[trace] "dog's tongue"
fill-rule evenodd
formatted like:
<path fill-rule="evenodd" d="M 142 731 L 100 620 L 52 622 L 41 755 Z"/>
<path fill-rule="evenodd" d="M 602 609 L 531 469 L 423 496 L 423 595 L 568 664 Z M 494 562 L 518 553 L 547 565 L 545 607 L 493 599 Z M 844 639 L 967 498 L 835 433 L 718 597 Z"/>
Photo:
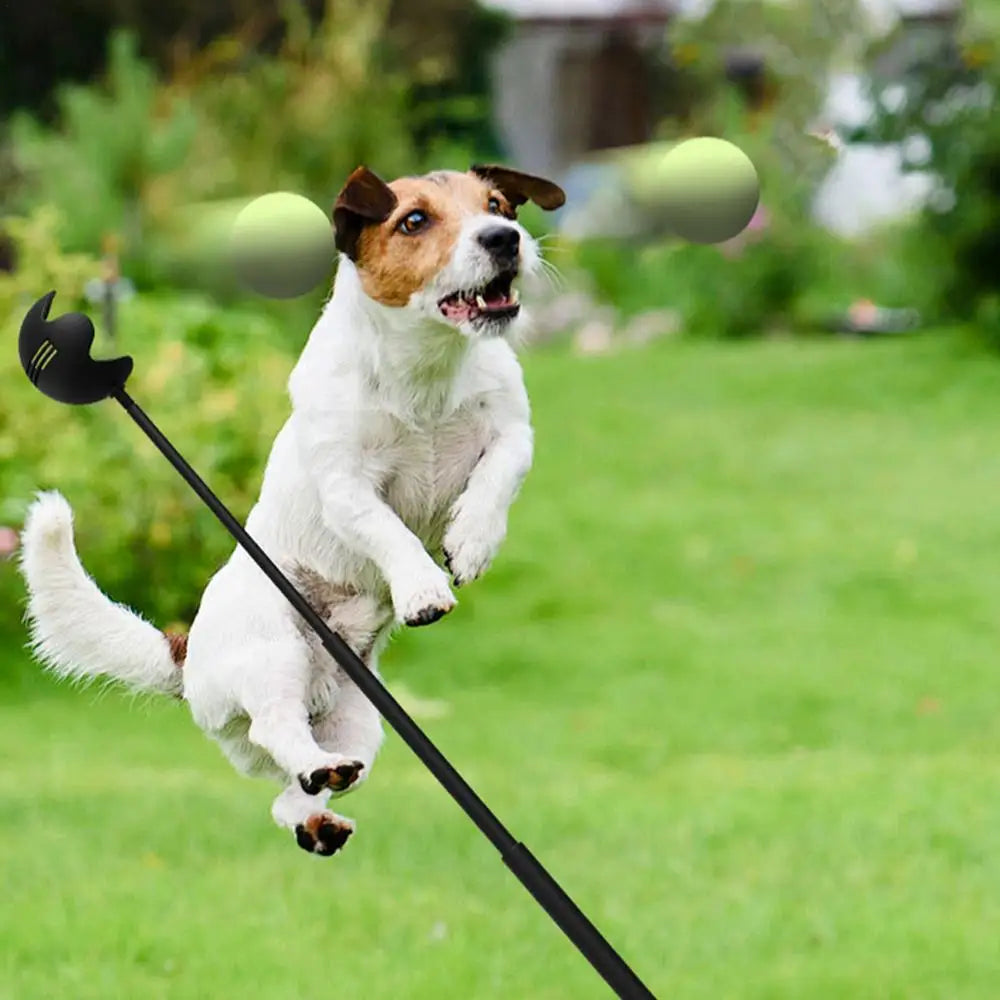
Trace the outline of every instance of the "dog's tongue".
<path fill-rule="evenodd" d="M 468 302 L 461 295 L 454 298 L 446 300 L 441 304 L 441 312 L 450 320 L 458 322 L 467 320 L 472 316 L 474 312 L 478 312 L 475 306 Z"/>

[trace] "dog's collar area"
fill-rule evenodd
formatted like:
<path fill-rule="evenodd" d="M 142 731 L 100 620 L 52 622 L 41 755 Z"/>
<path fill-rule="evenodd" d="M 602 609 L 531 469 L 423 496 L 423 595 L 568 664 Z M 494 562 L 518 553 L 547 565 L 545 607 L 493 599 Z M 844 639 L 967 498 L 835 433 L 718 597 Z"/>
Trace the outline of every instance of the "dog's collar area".
<path fill-rule="evenodd" d="M 480 319 L 499 320 L 512 319 L 518 314 L 520 307 L 518 292 L 512 285 L 516 273 L 510 272 L 496 277 L 486 284 L 475 289 L 458 291 L 440 300 L 438 306 L 442 314 L 452 322 L 473 321 Z"/>

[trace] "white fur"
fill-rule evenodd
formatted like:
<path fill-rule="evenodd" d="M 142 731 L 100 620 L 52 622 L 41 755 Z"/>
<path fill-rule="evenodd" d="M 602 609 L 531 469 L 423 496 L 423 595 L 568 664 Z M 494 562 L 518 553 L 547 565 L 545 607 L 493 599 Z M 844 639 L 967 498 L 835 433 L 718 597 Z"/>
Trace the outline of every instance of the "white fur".
<path fill-rule="evenodd" d="M 251 537 L 322 606 L 330 625 L 363 654 L 372 671 L 394 623 L 448 612 L 455 604 L 446 565 L 460 584 L 483 574 L 505 538 L 508 510 L 532 462 L 532 429 L 521 369 L 511 344 L 523 315 L 498 337 L 445 323 L 435 305 L 442 296 L 492 278 L 491 263 L 474 239 L 477 230 L 500 220 L 485 213 L 468 218 L 447 268 L 403 308 L 383 307 L 364 294 L 355 265 L 342 258 L 333 291 L 290 377 L 291 415 L 273 442 L 259 497 L 245 524 Z M 208 582 L 192 627 L 183 671 L 173 665 L 166 637 L 139 616 L 102 595 L 75 556 L 70 507 L 57 493 L 40 494 L 29 512 L 23 538 L 22 568 L 30 591 L 28 614 L 35 651 L 52 670 L 77 678 L 108 676 L 140 689 L 183 694 L 197 723 L 244 773 L 273 776 L 285 786 L 272 811 L 278 825 L 294 828 L 323 812 L 330 790 L 308 795 L 299 785 L 300 776 L 355 760 L 368 776 L 383 737 L 379 715 L 241 547 Z M 539 255 L 522 229 L 522 271 L 534 271 Z"/>
<path fill-rule="evenodd" d="M 130 609 L 109 600 L 86 573 L 77 556 L 73 542 L 73 516 L 68 503 L 57 492 L 43 492 L 33 504 L 22 533 L 21 568 L 29 589 L 28 617 L 32 625 L 32 649 L 58 675 L 78 679 L 102 675 L 111 676 L 135 688 L 179 695 L 183 679 L 170 654 L 169 644 L 163 633 Z"/>

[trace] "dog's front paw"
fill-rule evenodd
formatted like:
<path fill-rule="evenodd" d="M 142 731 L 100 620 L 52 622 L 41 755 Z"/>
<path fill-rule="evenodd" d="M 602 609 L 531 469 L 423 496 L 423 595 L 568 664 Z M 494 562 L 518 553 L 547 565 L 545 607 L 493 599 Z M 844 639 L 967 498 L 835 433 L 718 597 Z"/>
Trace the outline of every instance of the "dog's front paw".
<path fill-rule="evenodd" d="M 295 828 L 296 840 L 299 846 L 305 851 L 322 856 L 331 856 L 340 850 L 355 831 L 355 825 L 353 821 L 328 811 L 324 811 L 310 816 Z"/>
<path fill-rule="evenodd" d="M 476 518 L 460 510 L 453 519 L 444 537 L 443 544 L 445 563 L 458 588 L 480 577 L 488 568 L 497 554 L 506 534 L 506 521 L 501 517 Z"/>
<path fill-rule="evenodd" d="M 433 623 L 453 609 L 456 603 L 450 587 L 447 575 L 432 563 L 432 568 L 419 576 L 406 579 L 403 585 L 394 587 L 392 596 L 397 618 L 409 626 L 421 626 Z"/>

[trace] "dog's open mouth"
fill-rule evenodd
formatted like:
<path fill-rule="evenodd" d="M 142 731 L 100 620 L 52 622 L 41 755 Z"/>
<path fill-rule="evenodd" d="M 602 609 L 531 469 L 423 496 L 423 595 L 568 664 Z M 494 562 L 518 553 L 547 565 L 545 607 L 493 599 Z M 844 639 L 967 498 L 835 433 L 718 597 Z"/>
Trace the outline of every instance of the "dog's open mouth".
<path fill-rule="evenodd" d="M 511 285 L 516 275 L 509 273 L 495 278 L 485 285 L 477 289 L 456 292 L 440 300 L 438 304 L 440 311 L 448 320 L 455 322 L 483 320 L 490 321 L 512 320 L 518 313 L 520 309 L 518 293 Z"/>

